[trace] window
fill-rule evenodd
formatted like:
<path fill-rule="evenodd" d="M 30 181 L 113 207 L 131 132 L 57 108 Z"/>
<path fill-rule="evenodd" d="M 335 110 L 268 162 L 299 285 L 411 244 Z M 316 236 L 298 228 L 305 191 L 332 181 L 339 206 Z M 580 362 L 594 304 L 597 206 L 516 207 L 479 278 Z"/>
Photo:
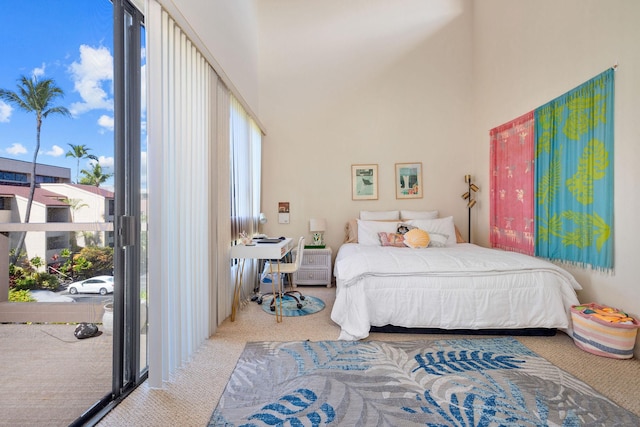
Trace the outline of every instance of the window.
<path fill-rule="evenodd" d="M 236 240 L 241 232 L 245 232 L 249 235 L 253 235 L 257 230 L 257 219 L 260 213 L 261 163 L 261 132 L 254 121 L 240 104 L 236 98 L 231 97 L 230 138 L 231 170 L 231 240 Z"/>
<path fill-rule="evenodd" d="M 56 183 L 58 182 L 58 178 L 50 176 L 46 176 L 36 175 L 36 182 L 39 183 Z"/>
<path fill-rule="evenodd" d="M 0 210 L 3 210 L 10 211 L 12 207 L 12 203 L 11 202 L 12 198 L 8 197 L 0 197 Z"/>
<path fill-rule="evenodd" d="M 47 250 L 51 250 L 64 249 L 68 247 L 68 243 L 69 237 L 67 236 L 55 236 L 51 237 L 47 237 Z"/>
<path fill-rule="evenodd" d="M 7 171 L 0 171 L 0 183 L 5 184 L 28 183 L 27 176 L 26 174 Z"/>
<path fill-rule="evenodd" d="M 64 222 L 70 222 L 70 212 L 68 206 L 63 208 L 47 208 L 47 223 Z"/>

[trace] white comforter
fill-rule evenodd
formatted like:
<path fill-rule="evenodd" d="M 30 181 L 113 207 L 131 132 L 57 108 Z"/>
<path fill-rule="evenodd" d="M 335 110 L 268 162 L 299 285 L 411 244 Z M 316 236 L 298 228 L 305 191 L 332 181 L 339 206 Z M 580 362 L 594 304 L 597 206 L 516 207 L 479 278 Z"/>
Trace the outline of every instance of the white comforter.
<path fill-rule="evenodd" d="M 442 248 L 417 249 L 344 244 L 337 254 L 334 270 L 337 285 L 336 300 L 330 317 L 341 327 L 340 339 L 354 340 L 368 337 L 370 326 L 394 326 L 450 329 L 492 329 L 555 328 L 568 332 L 571 326 L 570 306 L 579 303 L 575 291 L 582 289 L 571 274 L 552 263 L 541 259 L 507 251 L 483 248 L 472 244 L 463 244 Z"/>

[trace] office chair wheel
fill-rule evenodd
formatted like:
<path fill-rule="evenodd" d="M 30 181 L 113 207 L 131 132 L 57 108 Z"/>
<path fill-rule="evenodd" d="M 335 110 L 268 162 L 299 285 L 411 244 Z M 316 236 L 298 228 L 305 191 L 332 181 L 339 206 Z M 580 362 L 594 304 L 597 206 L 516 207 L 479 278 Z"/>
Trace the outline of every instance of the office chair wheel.
<path fill-rule="evenodd" d="M 297 306 L 298 309 L 302 309 L 303 305 L 300 303 L 298 303 Z"/>
<path fill-rule="evenodd" d="M 270 311 L 275 312 L 275 306 L 270 306 Z"/>
<path fill-rule="evenodd" d="M 263 303 L 263 299 L 261 298 L 262 297 L 258 298 L 256 302 L 257 302 L 258 305 L 261 305 Z"/>
<path fill-rule="evenodd" d="M 304 301 L 306 297 L 302 295 L 300 295 L 299 299 L 303 301 Z M 302 307 L 297 307 L 300 308 Z"/>

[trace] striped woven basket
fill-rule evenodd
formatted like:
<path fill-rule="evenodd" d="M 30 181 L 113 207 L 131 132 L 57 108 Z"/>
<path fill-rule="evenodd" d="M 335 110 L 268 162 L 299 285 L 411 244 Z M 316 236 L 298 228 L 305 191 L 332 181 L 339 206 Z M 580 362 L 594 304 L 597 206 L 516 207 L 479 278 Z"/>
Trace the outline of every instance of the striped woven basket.
<path fill-rule="evenodd" d="M 628 359 L 633 357 L 633 353 L 637 332 L 640 325 L 636 319 L 631 318 L 631 323 L 615 323 L 607 321 L 590 314 L 591 311 L 602 310 L 606 307 L 593 303 L 576 306 L 572 306 L 571 311 L 573 326 L 573 338 L 576 345 L 580 348 L 588 352 L 601 356 L 619 359 Z"/>

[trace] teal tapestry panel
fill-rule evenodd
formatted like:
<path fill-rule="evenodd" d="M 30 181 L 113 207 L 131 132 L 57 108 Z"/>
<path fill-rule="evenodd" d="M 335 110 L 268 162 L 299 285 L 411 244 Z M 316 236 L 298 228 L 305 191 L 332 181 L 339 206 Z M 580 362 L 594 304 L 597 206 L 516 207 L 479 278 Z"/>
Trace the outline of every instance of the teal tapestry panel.
<path fill-rule="evenodd" d="M 613 172 L 614 126 L 614 70 L 610 69 L 578 87 L 535 110 L 535 222 L 536 236 L 535 255 L 554 260 L 559 260 L 603 270 L 613 269 L 613 204 L 614 176 Z"/>

